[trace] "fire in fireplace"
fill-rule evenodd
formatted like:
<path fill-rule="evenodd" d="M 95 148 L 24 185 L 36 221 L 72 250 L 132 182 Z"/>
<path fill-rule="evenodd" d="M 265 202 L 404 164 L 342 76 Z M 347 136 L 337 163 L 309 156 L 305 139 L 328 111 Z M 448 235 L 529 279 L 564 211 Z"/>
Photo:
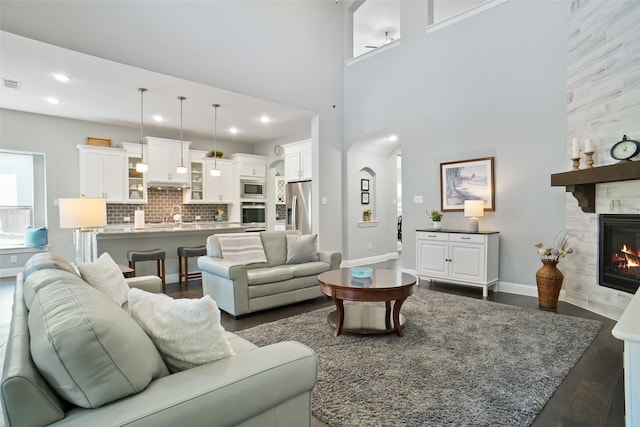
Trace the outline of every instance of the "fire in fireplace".
<path fill-rule="evenodd" d="M 640 215 L 628 214 L 623 215 L 613 214 L 600 214 L 599 219 L 599 285 L 631 293 L 635 293 L 640 285 Z"/>

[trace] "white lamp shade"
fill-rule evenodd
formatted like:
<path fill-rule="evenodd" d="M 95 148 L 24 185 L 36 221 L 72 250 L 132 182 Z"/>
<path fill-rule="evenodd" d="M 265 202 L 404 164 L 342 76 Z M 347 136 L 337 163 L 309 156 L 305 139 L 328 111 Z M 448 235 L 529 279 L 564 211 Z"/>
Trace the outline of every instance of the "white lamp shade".
<path fill-rule="evenodd" d="M 136 164 L 136 171 L 140 173 L 143 173 L 148 171 L 148 165 L 140 162 Z"/>
<path fill-rule="evenodd" d="M 464 217 L 482 217 L 484 214 L 484 200 L 464 200 Z"/>
<path fill-rule="evenodd" d="M 219 169 L 211 169 L 210 171 L 210 175 L 213 176 L 221 176 L 221 170 Z"/>
<path fill-rule="evenodd" d="M 179 174 L 187 174 L 187 167 L 183 166 L 177 166 L 176 169 L 176 173 Z"/>
<path fill-rule="evenodd" d="M 107 225 L 106 199 L 102 198 L 74 198 L 63 199 L 59 199 L 60 228 L 82 228 L 101 227 Z"/>

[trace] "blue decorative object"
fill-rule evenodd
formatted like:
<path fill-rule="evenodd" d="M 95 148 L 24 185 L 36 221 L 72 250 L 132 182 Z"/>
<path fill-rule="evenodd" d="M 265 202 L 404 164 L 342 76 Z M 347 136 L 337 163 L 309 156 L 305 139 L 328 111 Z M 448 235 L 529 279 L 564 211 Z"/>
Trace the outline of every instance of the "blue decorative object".
<path fill-rule="evenodd" d="M 351 273 L 353 277 L 362 278 L 367 278 L 371 276 L 373 271 L 373 269 L 368 267 L 353 267 L 355 268 L 351 268 Z"/>
<path fill-rule="evenodd" d="M 47 235 L 47 228 L 43 227 L 35 229 L 29 225 L 25 231 L 25 246 L 36 247 L 41 249 L 45 248 L 48 242 Z"/>

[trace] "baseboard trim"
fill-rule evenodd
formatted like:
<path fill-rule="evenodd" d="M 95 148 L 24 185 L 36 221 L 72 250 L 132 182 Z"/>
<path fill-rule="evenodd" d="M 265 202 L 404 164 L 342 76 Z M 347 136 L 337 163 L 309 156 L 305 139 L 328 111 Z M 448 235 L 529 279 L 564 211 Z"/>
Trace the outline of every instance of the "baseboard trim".
<path fill-rule="evenodd" d="M 399 258 L 398 252 L 392 252 L 390 253 L 384 254 L 371 257 L 355 259 L 351 260 L 343 260 L 340 267 L 347 268 L 358 266 L 383 262 Z"/>

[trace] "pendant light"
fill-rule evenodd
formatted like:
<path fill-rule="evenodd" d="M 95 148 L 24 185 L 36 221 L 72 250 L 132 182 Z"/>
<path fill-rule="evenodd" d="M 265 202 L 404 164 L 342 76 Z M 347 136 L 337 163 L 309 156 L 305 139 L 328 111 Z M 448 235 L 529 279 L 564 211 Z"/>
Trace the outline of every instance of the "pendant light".
<path fill-rule="evenodd" d="M 220 105 L 218 104 L 213 104 L 214 112 L 214 168 L 210 170 L 210 175 L 213 176 L 221 176 L 221 171 L 217 167 L 217 114 L 217 110 Z"/>
<path fill-rule="evenodd" d="M 177 166 L 176 171 L 177 174 L 187 174 L 187 168 L 184 164 L 184 160 L 183 155 L 184 157 L 183 144 L 183 102 L 186 98 L 182 96 L 178 97 L 180 101 L 180 127 L 181 157 L 181 161 L 180 166 Z"/>
<path fill-rule="evenodd" d="M 144 88 L 139 88 L 141 104 L 140 102 L 141 109 L 140 118 L 140 138 L 139 140 L 141 152 L 141 157 L 140 161 L 136 165 L 136 171 L 140 173 L 148 172 L 148 165 L 144 163 L 144 159 L 143 136 L 143 99 L 144 93 L 148 90 Z"/>

